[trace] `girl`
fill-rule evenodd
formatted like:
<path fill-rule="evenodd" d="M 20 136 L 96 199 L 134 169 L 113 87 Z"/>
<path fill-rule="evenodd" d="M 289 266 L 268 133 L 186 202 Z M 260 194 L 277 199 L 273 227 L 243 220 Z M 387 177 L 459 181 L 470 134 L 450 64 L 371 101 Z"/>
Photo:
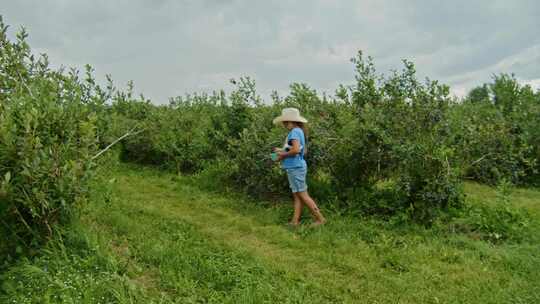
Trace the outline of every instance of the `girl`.
<path fill-rule="evenodd" d="M 289 132 L 283 149 L 278 148 L 274 148 L 274 152 L 278 153 L 277 161 L 281 161 L 282 167 L 287 173 L 290 187 L 293 194 L 294 206 L 294 216 L 289 224 L 295 227 L 299 225 L 303 205 L 307 205 L 316 221 L 311 225 L 316 226 L 324 224 L 326 221 L 315 202 L 310 196 L 307 191 L 306 177 L 307 171 L 307 165 L 304 159 L 306 142 L 305 139 L 304 124 L 308 122 L 305 118 L 301 117 L 298 109 L 294 108 L 286 108 L 282 110 L 282 114 L 272 121 L 277 125 L 281 124 L 290 131 Z"/>

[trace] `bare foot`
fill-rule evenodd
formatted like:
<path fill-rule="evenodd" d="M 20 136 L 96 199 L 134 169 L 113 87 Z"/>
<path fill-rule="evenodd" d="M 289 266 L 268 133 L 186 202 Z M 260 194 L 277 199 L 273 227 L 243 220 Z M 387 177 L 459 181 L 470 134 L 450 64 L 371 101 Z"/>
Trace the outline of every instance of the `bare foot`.
<path fill-rule="evenodd" d="M 289 222 L 288 221 L 287 226 L 292 228 L 296 228 L 300 226 L 300 223 L 298 222 Z"/>
<path fill-rule="evenodd" d="M 321 221 L 316 221 L 311 224 L 310 227 L 317 227 L 325 224 L 326 222 L 326 220 L 319 220 Z"/>

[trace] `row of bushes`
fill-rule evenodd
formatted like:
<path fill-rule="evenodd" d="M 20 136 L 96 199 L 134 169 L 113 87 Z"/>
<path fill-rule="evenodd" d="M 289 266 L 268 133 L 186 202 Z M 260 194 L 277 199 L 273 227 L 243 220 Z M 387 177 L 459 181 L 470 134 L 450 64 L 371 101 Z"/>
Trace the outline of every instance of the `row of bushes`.
<path fill-rule="evenodd" d="M 468 178 L 490 184 L 495 184 L 500 180 L 505 179 L 517 184 L 537 184 L 539 180 L 540 158 L 540 92 L 534 93 L 530 86 L 521 86 L 513 76 L 504 74 L 494 77 L 493 82 L 473 89 L 461 104 L 454 106 L 451 113 L 452 117 L 452 139 L 450 143 L 459 151 L 465 171 L 464 176 Z"/>
<path fill-rule="evenodd" d="M 105 109 L 104 102 L 106 94 L 96 86 L 88 69 L 87 76 L 84 80 L 74 71 L 50 71 L 46 55 L 35 59 L 26 41 L 26 33 L 21 31 L 14 42 L 7 39 L 7 28 L 0 19 L 0 260 L 9 262 L 10 258 L 36 247 L 54 234 L 59 224 L 67 222 L 75 210 L 74 206 L 84 202 L 88 188 L 88 181 L 92 173 L 92 158 L 98 149 L 99 118 L 97 108 Z"/>
<path fill-rule="evenodd" d="M 122 143 L 122 159 L 168 167 L 183 173 L 199 173 L 200 181 L 212 187 L 228 186 L 240 189 L 256 197 L 271 197 L 288 193 L 286 180 L 281 170 L 269 160 L 269 150 L 283 142 L 286 130 L 272 125 L 272 120 L 283 107 L 293 106 L 301 109 L 310 122 L 308 157 L 311 190 L 317 198 L 357 212 L 384 215 L 403 214 L 406 218 L 429 224 L 441 211 L 459 208 L 463 202 L 461 184 L 464 177 L 495 185 L 502 178 L 517 183 L 532 183 L 538 179 L 540 103 L 540 95 L 527 86 L 520 86 L 514 77 L 507 75 L 495 76 L 493 83 L 475 89 L 462 101 L 449 96 L 449 87 L 428 79 L 422 83 L 416 78 L 414 64 L 404 60 L 404 68 L 387 77 L 377 74 L 372 60 L 360 53 L 352 61 L 356 72 L 355 83 L 349 86 L 340 86 L 333 97 L 321 95 L 304 84 L 291 84 L 289 96 L 281 97 L 274 92 L 271 102 L 263 103 L 256 92 L 254 80 L 246 78 L 231 81 L 237 87 L 229 96 L 222 92 L 172 98 L 168 105 L 156 106 L 147 101 L 135 101 L 124 98 L 116 99 L 110 109 L 111 119 L 124 130 L 137 128 L 145 131 Z"/>

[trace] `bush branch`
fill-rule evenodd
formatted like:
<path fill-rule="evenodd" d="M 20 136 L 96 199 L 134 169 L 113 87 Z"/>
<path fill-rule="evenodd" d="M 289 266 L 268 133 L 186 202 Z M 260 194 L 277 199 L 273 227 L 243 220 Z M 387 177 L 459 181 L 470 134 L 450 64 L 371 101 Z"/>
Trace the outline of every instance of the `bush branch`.
<path fill-rule="evenodd" d="M 116 144 L 125 138 L 129 136 L 136 135 L 144 131 L 144 129 L 142 129 L 138 131 L 134 132 L 135 128 L 133 128 L 122 136 L 118 138 L 110 144 L 105 148 L 92 157 L 91 160 L 92 161 L 99 157 L 100 156 Z"/>

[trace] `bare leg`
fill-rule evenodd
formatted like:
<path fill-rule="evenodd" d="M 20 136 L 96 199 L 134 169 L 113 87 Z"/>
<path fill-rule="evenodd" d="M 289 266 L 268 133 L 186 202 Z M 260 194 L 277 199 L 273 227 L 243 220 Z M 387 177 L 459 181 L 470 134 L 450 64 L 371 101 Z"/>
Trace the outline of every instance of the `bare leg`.
<path fill-rule="evenodd" d="M 299 192 L 295 194 L 299 196 L 302 201 L 310 210 L 312 214 L 315 219 L 315 223 L 313 224 L 318 225 L 323 224 L 327 221 L 326 220 L 320 211 L 314 200 L 311 198 L 307 191 L 303 192 Z"/>
<path fill-rule="evenodd" d="M 303 203 L 300 197 L 297 193 L 293 193 L 294 207 L 294 212 L 293 217 L 290 223 L 290 224 L 295 226 L 299 225 L 301 213 L 302 213 Z"/>

